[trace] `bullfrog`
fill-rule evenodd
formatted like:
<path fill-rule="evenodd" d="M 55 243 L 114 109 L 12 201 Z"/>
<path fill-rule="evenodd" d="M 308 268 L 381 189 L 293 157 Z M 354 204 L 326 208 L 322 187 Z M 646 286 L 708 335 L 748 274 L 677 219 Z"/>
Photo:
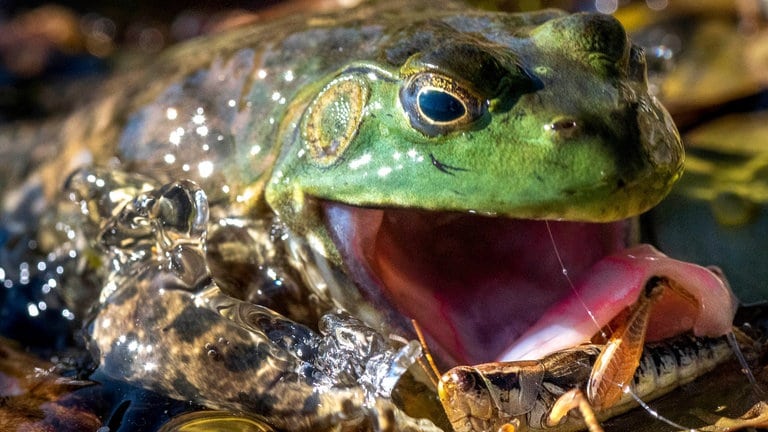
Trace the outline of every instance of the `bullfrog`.
<path fill-rule="evenodd" d="M 650 277 L 664 277 L 684 286 L 694 299 L 669 296 L 653 309 L 647 339 L 659 340 L 689 331 L 712 338 L 729 332 L 737 304 L 722 277 L 705 268 L 673 260 L 649 246 L 637 246 L 636 216 L 659 203 L 682 173 L 684 152 L 675 126 L 662 105 L 648 92 L 643 51 L 629 41 L 621 25 L 612 16 L 548 10 L 521 14 L 480 11 L 455 3 L 437 5 L 373 2 L 337 14 L 303 15 L 235 30 L 175 47 L 144 67 L 110 81 L 99 98 L 63 120 L 2 131 L 0 154 L 16 163 L 3 178 L 7 257 L 22 249 L 24 264 L 41 258 L 42 267 L 3 262 L 5 286 L 27 285 L 19 280 L 58 269 L 45 286 L 61 294 L 68 314 L 84 317 L 88 342 L 101 374 L 209 407 L 245 412 L 286 430 L 318 430 L 337 426 L 437 430 L 441 419 L 425 420 L 392 401 L 394 387 L 419 357 L 420 346 L 413 339 L 415 321 L 440 366 L 538 358 L 587 340 L 635 301 Z"/>

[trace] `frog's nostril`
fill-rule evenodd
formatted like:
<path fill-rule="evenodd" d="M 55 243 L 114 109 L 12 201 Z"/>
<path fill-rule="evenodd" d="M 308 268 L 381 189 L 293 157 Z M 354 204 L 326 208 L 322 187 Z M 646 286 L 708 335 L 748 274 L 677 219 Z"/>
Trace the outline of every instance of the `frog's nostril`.
<path fill-rule="evenodd" d="M 579 129 L 579 124 L 576 119 L 570 118 L 559 118 L 549 123 L 544 125 L 544 129 L 549 132 L 563 138 L 568 138 L 573 136 Z"/>

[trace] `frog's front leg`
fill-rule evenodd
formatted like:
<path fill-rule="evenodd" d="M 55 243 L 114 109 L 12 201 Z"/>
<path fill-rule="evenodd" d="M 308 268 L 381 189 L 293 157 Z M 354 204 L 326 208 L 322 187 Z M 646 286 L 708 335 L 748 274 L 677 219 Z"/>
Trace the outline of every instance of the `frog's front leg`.
<path fill-rule="evenodd" d="M 407 418 L 388 399 L 394 383 L 417 358 L 419 345 L 414 342 L 396 350 L 373 330 L 349 316 L 326 315 L 317 332 L 263 306 L 230 297 L 219 288 L 208 267 L 205 251 L 209 204 L 203 191 L 191 181 L 179 181 L 156 188 L 150 180 L 126 183 L 121 174 L 97 170 L 77 172 L 69 181 L 69 189 L 89 219 L 84 224 L 96 223 L 99 234 L 91 247 L 100 251 L 106 279 L 94 320 L 89 324 L 90 345 L 100 362 L 99 373 L 147 388 L 168 396 L 213 408 L 248 413 L 284 430 L 325 430 L 341 425 L 359 430 L 380 430 L 381 423 L 394 422 L 402 430 L 437 430 L 430 422 Z M 342 370 L 333 361 L 340 357 L 347 359 Z"/>

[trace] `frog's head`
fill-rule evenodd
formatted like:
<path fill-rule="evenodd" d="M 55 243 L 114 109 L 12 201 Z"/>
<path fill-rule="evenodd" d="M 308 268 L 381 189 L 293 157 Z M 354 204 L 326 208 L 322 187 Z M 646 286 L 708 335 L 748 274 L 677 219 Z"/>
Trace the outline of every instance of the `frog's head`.
<path fill-rule="evenodd" d="M 603 257 L 627 246 L 633 239 L 633 225 L 627 220 L 659 203 L 681 173 L 683 152 L 679 136 L 665 109 L 647 92 L 643 51 L 629 42 L 621 25 L 611 16 L 592 14 L 563 15 L 547 12 L 526 17 L 498 14 L 450 16 L 406 26 L 384 43 L 379 61 L 352 63 L 297 99 L 283 125 L 283 149 L 267 189 L 267 200 L 292 230 L 309 238 L 312 246 L 347 274 L 371 308 L 363 311 L 396 327 L 409 327 L 409 318 L 415 318 L 442 352 L 462 361 L 492 360 L 554 303 L 573 292 L 559 265 L 556 247 L 573 281 Z M 360 312 L 360 295 L 336 292 L 333 299 L 348 309 Z"/>
<path fill-rule="evenodd" d="M 288 212 L 301 213 L 307 197 L 366 207 L 382 207 L 465 212 L 521 218 L 611 221 L 632 216 L 650 208 L 663 197 L 682 170 L 682 151 L 677 132 L 664 109 L 647 93 L 643 51 L 629 43 L 621 25 L 610 16 L 584 14 L 552 19 L 535 28 L 504 27 L 504 15 L 478 29 L 483 17 L 469 17 L 423 22 L 402 31 L 382 52 L 385 62 L 352 64 L 331 79 L 311 101 L 301 120 L 299 143 L 290 141 L 274 179 L 272 198 L 280 201 L 279 208 L 294 207 Z"/>

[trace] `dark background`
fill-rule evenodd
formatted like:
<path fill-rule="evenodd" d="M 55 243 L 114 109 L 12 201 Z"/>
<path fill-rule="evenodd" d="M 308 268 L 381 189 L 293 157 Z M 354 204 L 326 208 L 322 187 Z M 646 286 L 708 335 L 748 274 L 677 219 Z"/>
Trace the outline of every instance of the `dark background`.
<path fill-rule="evenodd" d="M 52 2 L 20 0 L 0 0 L 0 122 L 40 118 L 67 111 L 77 97 L 82 96 L 83 86 L 92 90 L 92 82 L 105 76 L 117 63 L 133 56 L 151 55 L 174 43 L 253 19 L 276 7 L 285 9 L 281 0 L 252 0 L 248 1 L 228 0 L 194 2 L 173 0 L 151 1 L 119 1 L 81 0 Z M 77 82 L 89 82 L 78 87 Z"/>

